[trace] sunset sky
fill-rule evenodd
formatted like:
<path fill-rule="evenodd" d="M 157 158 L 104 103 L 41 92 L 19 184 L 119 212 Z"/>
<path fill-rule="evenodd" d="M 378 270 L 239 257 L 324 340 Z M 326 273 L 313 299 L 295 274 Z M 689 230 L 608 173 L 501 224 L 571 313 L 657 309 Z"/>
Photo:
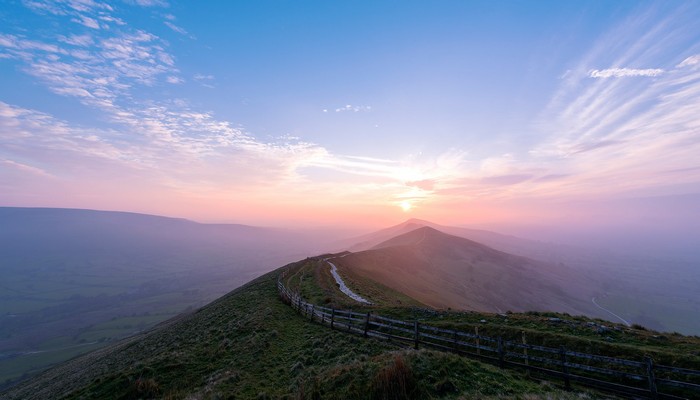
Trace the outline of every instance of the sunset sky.
<path fill-rule="evenodd" d="M 130 0 L 107 2 L 88 0 L 5 0 L 0 3 L 0 206 L 45 206 L 130 211 L 189 218 L 205 222 L 235 222 L 262 225 L 388 225 L 414 216 L 452 225 L 589 223 L 636 224 L 640 221 L 691 228 L 700 218 L 700 2 L 594 1 L 202 1 Z"/>

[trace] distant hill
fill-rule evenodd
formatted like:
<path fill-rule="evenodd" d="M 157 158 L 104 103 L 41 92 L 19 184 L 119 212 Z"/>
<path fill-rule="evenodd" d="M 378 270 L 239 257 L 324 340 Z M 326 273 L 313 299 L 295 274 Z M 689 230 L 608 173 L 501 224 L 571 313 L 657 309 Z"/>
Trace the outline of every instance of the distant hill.
<path fill-rule="evenodd" d="M 502 251 L 532 257 L 548 252 L 556 245 L 517 237 L 484 230 L 442 225 L 420 219 L 412 218 L 400 224 L 374 232 L 345 240 L 347 250 L 355 252 L 369 249 L 384 241 L 394 237 L 414 230 L 421 227 L 430 227 L 448 234 L 465 238 L 478 242 Z"/>
<path fill-rule="evenodd" d="M 425 304 L 439 308 L 452 308 L 492 312 L 519 311 L 558 311 L 573 314 L 602 315 L 590 301 L 593 283 L 585 277 L 568 268 L 502 252 L 473 241 L 444 233 L 429 227 L 421 227 L 378 244 L 368 250 L 350 254 L 336 260 L 342 266 L 401 292 Z"/>
<path fill-rule="evenodd" d="M 56 363 L 148 328 L 189 308 L 201 306 L 259 275 L 288 262 L 316 253 L 324 235 L 305 232 L 231 224 L 203 224 L 181 219 L 133 213 L 70 209 L 0 207 L 0 350 L 0 387 Z"/>

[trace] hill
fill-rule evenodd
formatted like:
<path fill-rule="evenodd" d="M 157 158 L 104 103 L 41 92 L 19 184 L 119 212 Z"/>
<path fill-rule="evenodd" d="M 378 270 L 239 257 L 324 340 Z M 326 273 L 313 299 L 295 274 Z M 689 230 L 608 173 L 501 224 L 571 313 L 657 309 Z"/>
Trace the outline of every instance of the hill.
<path fill-rule="evenodd" d="M 422 227 L 375 245 L 372 249 L 347 255 L 334 261 L 340 266 L 376 281 L 432 307 L 461 309 L 491 312 L 520 311 L 556 311 L 574 314 L 601 315 L 590 301 L 592 283 L 571 269 L 505 253 L 467 239 L 449 235 L 429 227 Z"/>
<path fill-rule="evenodd" d="M 490 231 L 478 229 L 474 229 L 443 225 L 415 218 L 411 218 L 402 223 L 377 231 L 344 240 L 345 247 L 348 251 L 355 252 L 367 250 L 387 240 L 422 227 L 429 227 L 451 235 L 465 238 L 505 252 L 535 258 L 543 258 L 542 256 L 552 253 L 553 248 L 558 246 L 552 243 L 545 243 Z"/>
<path fill-rule="evenodd" d="M 344 240 L 334 247 L 357 252 L 367 250 L 387 240 L 420 227 L 431 227 L 445 233 L 471 240 L 510 254 L 521 256 L 570 269 L 597 287 L 596 302 L 631 323 L 636 323 L 658 331 L 677 332 L 696 335 L 700 334 L 700 319 L 696 318 L 700 310 L 700 292 L 696 289 L 700 283 L 700 270 L 695 262 L 667 256 L 650 257 L 641 253 L 627 253 L 617 248 L 594 248 L 539 241 L 483 230 L 441 225 L 418 219 L 409 219 L 403 223 L 378 231 Z M 605 318 L 617 318 L 608 312 Z"/>
<path fill-rule="evenodd" d="M 316 252 L 321 236 L 304 232 L 230 224 L 202 224 L 187 220 L 132 213 L 66 209 L 0 207 L 0 368 L 0 387 L 56 363 L 105 345 L 112 341 L 142 331 L 187 309 L 201 306 L 271 269 Z"/>
<path fill-rule="evenodd" d="M 279 299 L 276 286 L 277 273 L 269 273 L 198 310 L 168 321 L 146 332 L 59 365 L 1 394 L 3 399 L 88 398 L 134 399 L 139 398 L 206 398 L 308 399 L 317 398 L 385 398 L 396 382 L 401 382 L 408 398 L 488 398 L 492 396 L 526 396 L 531 399 L 548 398 L 579 398 L 527 380 L 521 376 L 454 355 L 426 350 L 404 350 L 391 343 L 366 339 L 326 328 L 301 317 Z M 296 264 L 302 267 L 308 260 Z"/>

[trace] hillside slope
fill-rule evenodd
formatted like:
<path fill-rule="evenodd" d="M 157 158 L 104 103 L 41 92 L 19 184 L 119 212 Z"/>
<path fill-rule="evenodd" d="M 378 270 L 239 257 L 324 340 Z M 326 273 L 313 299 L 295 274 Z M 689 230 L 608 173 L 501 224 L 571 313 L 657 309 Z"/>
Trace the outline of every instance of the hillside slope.
<path fill-rule="evenodd" d="M 505 253 L 466 239 L 446 234 L 429 227 L 422 227 L 379 244 L 370 250 L 350 254 L 335 261 L 347 269 L 366 276 L 432 307 L 464 309 L 490 312 L 521 311 L 556 311 L 574 314 L 601 315 L 590 302 L 590 295 L 593 285 L 583 276 L 563 267 Z"/>
<path fill-rule="evenodd" d="M 296 314 L 290 307 L 279 300 L 276 289 L 276 273 L 270 273 L 236 290 L 196 312 L 169 321 L 145 333 L 62 364 L 0 395 L 3 399 L 90 398 L 134 399 L 139 398 L 260 398 L 381 398 L 398 373 L 409 398 L 444 397 L 484 398 L 490 396 L 534 394 L 528 398 L 538 399 L 537 393 L 547 393 L 547 398 L 574 398 L 560 392 L 551 397 L 552 389 L 527 381 L 507 372 L 453 355 L 429 351 L 399 350 L 390 343 L 365 339 L 329 329 L 312 323 Z"/>
<path fill-rule="evenodd" d="M 504 252 L 567 267 L 576 270 L 589 281 L 593 281 L 600 292 L 595 294 L 598 303 L 631 323 L 636 323 L 655 330 L 700 335 L 700 319 L 696 317 L 700 311 L 700 291 L 696 290 L 700 282 L 700 270 L 696 267 L 697 263 L 668 254 L 651 257 L 639 251 L 629 252 L 611 243 L 602 248 L 588 247 L 580 243 L 572 245 L 528 239 L 484 230 L 442 225 L 419 219 L 410 219 L 402 223 L 379 231 L 348 239 L 336 245 L 336 249 L 357 252 L 367 250 L 394 237 L 425 226 L 433 228 L 445 233 L 474 241 Z M 608 314 L 605 318 L 615 318 Z M 600 232 L 603 237 L 606 232 Z"/>
<path fill-rule="evenodd" d="M 558 245 L 536 241 L 485 230 L 442 225 L 420 219 L 412 218 L 399 224 L 374 232 L 345 240 L 347 250 L 354 252 L 368 250 L 387 240 L 423 227 L 429 227 L 451 235 L 460 237 L 480 243 L 501 251 L 533 258 L 542 259 L 551 253 Z"/>
<path fill-rule="evenodd" d="M 189 308 L 200 307 L 254 278 L 279 266 L 316 252 L 320 234 L 232 224 L 203 224 L 187 220 L 135 213 L 70 209 L 0 207 L 0 363 L 0 389 L 47 367 L 148 328 Z"/>

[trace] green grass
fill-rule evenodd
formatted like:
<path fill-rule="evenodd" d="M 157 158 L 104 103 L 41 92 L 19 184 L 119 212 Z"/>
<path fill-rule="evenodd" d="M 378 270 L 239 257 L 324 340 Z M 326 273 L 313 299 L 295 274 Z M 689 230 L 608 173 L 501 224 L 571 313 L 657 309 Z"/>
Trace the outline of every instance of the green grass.
<path fill-rule="evenodd" d="M 515 373 L 501 370 L 453 355 L 424 350 L 418 351 L 400 349 L 390 343 L 351 335 L 308 322 L 280 300 L 276 288 L 276 274 L 271 272 L 190 315 L 180 317 L 145 334 L 125 340 L 110 347 L 76 359 L 49 371 L 5 394 L 5 398 L 106 398 L 117 399 L 162 398 L 177 399 L 192 398 L 213 399 L 217 398 L 302 399 L 325 398 L 380 398 L 395 377 L 397 357 L 406 364 L 397 372 L 411 377 L 409 398 L 479 398 L 486 396 L 521 398 L 562 398 L 566 395 L 546 384 L 534 383 Z M 306 290 L 314 290 L 300 276 L 294 279 Z M 326 295 L 318 287 L 316 296 Z"/>
<path fill-rule="evenodd" d="M 352 335 L 310 322 L 280 300 L 276 287 L 277 273 L 269 273 L 190 314 L 181 316 L 151 330 L 75 359 L 52 369 L 0 396 L 9 399 L 63 398 L 68 399 L 100 398 L 121 399 L 155 398 L 178 399 L 194 398 L 205 399 L 235 398 L 250 399 L 312 399 L 335 398 L 359 399 L 430 398 L 465 399 L 574 399 L 605 398 L 601 394 L 586 392 L 563 393 L 556 384 L 532 381 L 518 372 L 503 370 L 457 355 L 429 350 L 403 349 L 392 343 Z M 429 310 L 407 297 L 342 271 L 354 289 L 374 302 L 374 306 L 362 307 L 340 292 L 331 277 L 326 264 L 317 259 L 308 259 L 289 266 L 284 281 L 288 286 L 316 304 L 370 311 L 407 320 L 418 320 L 436 325 L 470 331 L 478 326 L 480 334 L 519 339 L 525 331 L 528 343 L 555 346 L 561 344 L 580 351 L 636 358 L 646 354 L 681 365 L 697 366 L 700 338 L 677 335 L 664 336 L 652 331 L 623 328 L 604 321 L 553 313 L 497 314 Z M 84 332 L 85 337 L 146 320 L 148 315 L 137 315 L 99 324 Z M 602 324 L 608 327 L 603 333 L 597 332 Z"/>
<path fill-rule="evenodd" d="M 339 308 L 348 309 L 358 308 L 358 303 L 348 297 L 340 291 L 330 271 L 330 265 L 318 258 L 309 258 L 290 269 L 284 280 L 285 285 L 294 291 L 300 292 L 304 298 L 313 303 Z M 347 286 L 356 293 L 372 302 L 374 309 L 386 307 L 426 307 L 423 304 L 397 291 L 371 280 L 361 277 L 346 270 L 341 266 L 337 267 Z"/>
<path fill-rule="evenodd" d="M 348 270 L 340 269 L 341 275 L 351 289 L 375 303 L 371 306 L 364 306 L 350 299 L 336 288 L 334 283 L 329 284 L 323 273 L 329 269 L 320 259 L 311 258 L 292 269 L 284 281 L 294 290 L 300 288 L 303 297 L 316 304 L 330 304 L 338 308 L 351 309 L 360 312 L 370 312 L 407 321 L 419 321 L 440 327 L 474 333 L 477 328 L 479 334 L 494 337 L 501 336 L 507 340 L 521 341 L 524 335 L 527 343 L 551 347 L 565 346 L 569 349 L 587 353 L 638 360 L 650 355 L 657 363 L 700 369 L 700 337 L 656 332 L 652 330 L 632 328 L 604 320 L 558 313 L 538 312 L 497 314 L 448 310 L 432 310 L 404 296 L 379 285 Z M 300 285 L 298 277 L 303 277 Z M 400 301 L 391 300 L 392 296 Z"/>

